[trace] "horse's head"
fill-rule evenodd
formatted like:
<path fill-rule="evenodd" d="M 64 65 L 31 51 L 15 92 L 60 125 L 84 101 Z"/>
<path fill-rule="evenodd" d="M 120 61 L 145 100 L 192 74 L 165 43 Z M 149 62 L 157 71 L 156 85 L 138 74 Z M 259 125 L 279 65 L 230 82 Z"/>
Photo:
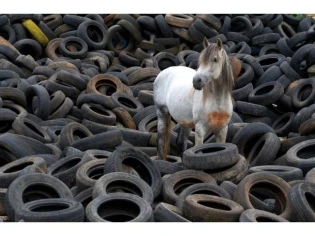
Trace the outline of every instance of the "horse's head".
<path fill-rule="evenodd" d="M 200 55 L 199 60 L 199 67 L 193 79 L 193 85 L 195 89 L 200 90 L 204 87 L 204 85 L 210 81 L 215 80 L 219 78 L 224 68 L 223 68 L 226 63 L 227 57 L 226 53 L 223 47 L 222 43 L 220 39 L 217 40 L 217 43 L 211 43 L 211 45 L 205 37 L 203 43 L 204 48 Z"/>

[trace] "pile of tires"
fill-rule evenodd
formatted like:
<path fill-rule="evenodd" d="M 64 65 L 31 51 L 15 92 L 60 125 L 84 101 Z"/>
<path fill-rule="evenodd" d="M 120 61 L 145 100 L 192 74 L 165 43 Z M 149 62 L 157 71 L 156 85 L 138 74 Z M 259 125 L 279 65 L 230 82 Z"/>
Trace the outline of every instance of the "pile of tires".
<path fill-rule="evenodd" d="M 287 14 L 245 15 L 180 14 L 152 15 L 97 14 L 73 15 L 12 14 L 0 16 L 0 221 L 9 222 L 184 222 L 254 222 L 315 221 L 314 205 L 315 187 L 315 76 L 315 32 L 315 20 L 309 17 L 297 17 Z M 215 143 L 214 135 L 209 135 L 200 146 L 194 146 L 194 129 L 190 134 L 187 149 L 181 157 L 176 144 L 176 140 L 180 127 L 173 119 L 169 154 L 166 160 L 158 160 L 157 155 L 157 116 L 153 98 L 153 83 L 160 71 L 172 66 L 184 66 L 197 69 L 199 56 L 203 48 L 202 42 L 205 37 L 212 43 L 221 40 L 233 66 L 234 88 L 232 92 L 234 111 L 228 129 L 226 144 Z"/>

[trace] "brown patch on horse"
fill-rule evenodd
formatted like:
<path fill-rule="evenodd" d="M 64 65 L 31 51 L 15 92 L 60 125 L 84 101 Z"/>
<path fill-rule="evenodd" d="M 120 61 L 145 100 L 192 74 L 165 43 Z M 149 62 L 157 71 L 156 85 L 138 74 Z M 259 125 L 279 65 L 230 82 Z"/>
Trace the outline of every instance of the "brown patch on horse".
<path fill-rule="evenodd" d="M 185 127 L 192 128 L 194 128 L 195 125 L 194 122 L 184 121 L 180 121 L 179 124 Z"/>
<path fill-rule="evenodd" d="M 226 124 L 230 117 L 230 114 L 226 111 L 223 110 L 219 111 L 215 111 L 208 114 L 208 121 L 210 124 L 212 128 L 220 128 L 226 125 Z"/>
<path fill-rule="evenodd" d="M 232 68 L 232 70 L 234 81 L 240 74 L 242 66 L 242 62 L 238 59 L 235 57 L 231 56 L 230 58 L 229 56 L 229 60 Z"/>

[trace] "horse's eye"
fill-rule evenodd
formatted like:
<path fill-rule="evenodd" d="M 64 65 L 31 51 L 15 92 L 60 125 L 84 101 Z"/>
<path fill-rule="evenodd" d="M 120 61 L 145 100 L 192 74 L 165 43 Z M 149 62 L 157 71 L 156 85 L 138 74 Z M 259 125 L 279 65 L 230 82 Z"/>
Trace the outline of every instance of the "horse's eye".
<path fill-rule="evenodd" d="M 217 58 L 215 56 L 213 60 L 215 61 L 213 62 L 217 62 Z"/>

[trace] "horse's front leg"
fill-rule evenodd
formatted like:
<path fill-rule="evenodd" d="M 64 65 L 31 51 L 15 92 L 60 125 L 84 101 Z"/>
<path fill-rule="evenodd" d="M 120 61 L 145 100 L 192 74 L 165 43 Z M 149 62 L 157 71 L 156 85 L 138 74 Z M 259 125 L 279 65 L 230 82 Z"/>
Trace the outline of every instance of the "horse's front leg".
<path fill-rule="evenodd" d="M 166 160 L 169 151 L 170 139 L 170 128 L 171 117 L 166 107 L 157 107 L 158 125 L 157 147 L 157 150 L 158 158 L 162 160 Z"/>
<path fill-rule="evenodd" d="M 218 131 L 216 132 L 215 133 L 216 142 L 219 143 L 224 143 L 226 142 L 226 138 L 228 129 L 228 125 L 226 125 Z"/>
<path fill-rule="evenodd" d="M 205 135 L 207 135 L 209 129 L 210 128 L 200 122 L 198 122 L 195 126 L 195 146 L 197 146 L 203 144 L 204 139 Z"/>

